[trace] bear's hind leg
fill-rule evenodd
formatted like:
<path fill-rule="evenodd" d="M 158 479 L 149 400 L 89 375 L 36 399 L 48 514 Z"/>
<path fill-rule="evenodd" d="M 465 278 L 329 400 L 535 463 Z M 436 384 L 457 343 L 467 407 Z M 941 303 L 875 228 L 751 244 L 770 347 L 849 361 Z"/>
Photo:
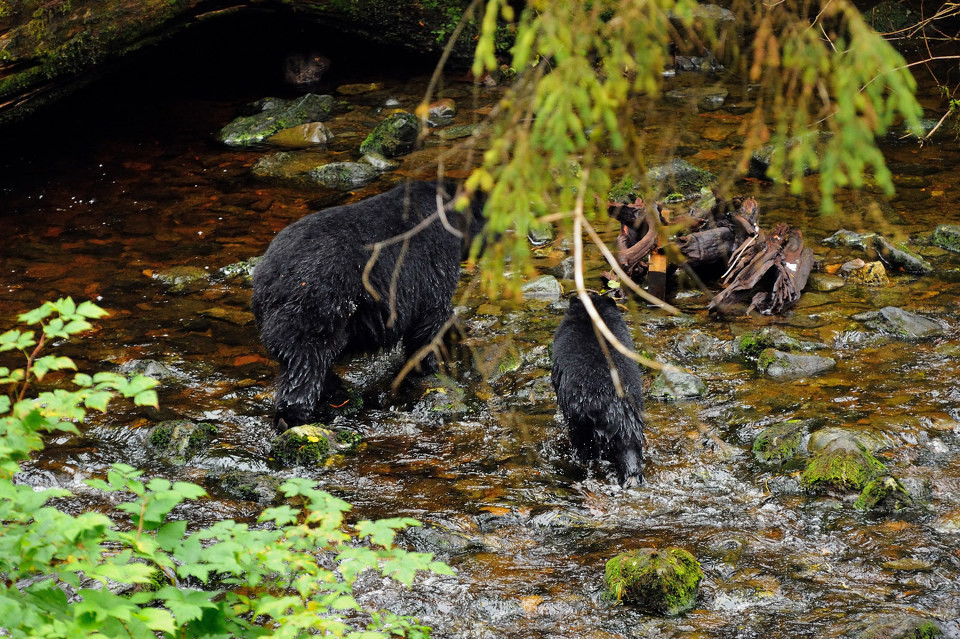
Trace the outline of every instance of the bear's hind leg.
<path fill-rule="evenodd" d="M 447 306 L 427 313 L 408 330 L 403 335 L 405 354 L 408 360 L 416 356 L 419 351 L 426 346 L 433 344 L 439 347 L 440 334 L 453 313 L 451 307 Z M 416 369 L 422 374 L 430 374 L 435 372 L 439 369 L 435 348 L 421 358 Z"/>

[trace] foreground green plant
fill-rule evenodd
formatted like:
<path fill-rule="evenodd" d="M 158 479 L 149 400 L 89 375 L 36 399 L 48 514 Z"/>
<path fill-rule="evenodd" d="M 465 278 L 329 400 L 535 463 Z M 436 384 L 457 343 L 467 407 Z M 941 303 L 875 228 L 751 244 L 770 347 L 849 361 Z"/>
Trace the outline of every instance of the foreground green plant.
<path fill-rule="evenodd" d="M 12 481 L 22 462 L 43 448 L 43 432 L 75 432 L 89 409 L 105 411 L 113 397 L 131 398 L 136 405 L 157 406 L 156 381 L 139 375 L 130 379 L 113 373 L 73 374 L 73 390 L 58 388 L 27 397 L 30 386 L 44 380 L 49 372 L 77 369 L 71 358 L 39 354 L 52 339 L 63 340 L 92 328 L 89 321 L 107 314 L 89 301 L 78 306 L 68 297 L 19 316 L 20 321 L 40 330 L 12 330 L 0 335 L 0 352 L 19 351 L 27 361 L 22 368 L 0 367 L 0 383 L 10 386 L 10 396 L 0 396 L 0 633 L 15 637 L 155 637 L 157 632 L 169 637 L 299 637 L 319 633 L 324 636 L 369 639 L 391 636 L 428 637 L 429 629 L 411 618 L 362 608 L 352 593 L 359 574 L 369 569 L 409 586 L 419 570 L 451 575 L 451 569 L 428 554 L 407 552 L 392 546 L 397 531 L 418 522 L 402 518 L 344 524 L 349 504 L 315 488 L 307 479 L 291 479 L 280 490 L 297 504 L 264 510 L 256 528 L 229 520 L 187 533 L 187 521 L 167 519 L 174 507 L 205 494 L 200 486 L 158 478 L 145 480 L 140 470 L 116 463 L 105 479 L 88 480 L 87 485 L 116 495 L 117 510 L 127 515 L 121 524 L 95 511 L 72 516 L 47 503 L 52 499 L 71 495 L 64 489 L 38 490 Z"/>

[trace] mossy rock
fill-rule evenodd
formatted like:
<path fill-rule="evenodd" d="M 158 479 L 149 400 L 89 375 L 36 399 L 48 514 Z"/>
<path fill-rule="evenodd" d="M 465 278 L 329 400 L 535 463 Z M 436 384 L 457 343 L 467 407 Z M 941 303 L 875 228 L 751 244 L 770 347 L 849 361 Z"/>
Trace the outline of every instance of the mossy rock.
<path fill-rule="evenodd" d="M 776 464 L 782 464 L 794 458 L 799 450 L 803 439 L 804 429 L 806 422 L 801 420 L 791 420 L 770 426 L 759 433 L 753 442 L 752 451 L 757 460 L 765 463 Z"/>
<path fill-rule="evenodd" d="M 669 547 L 663 550 L 647 548 L 621 554 L 609 560 L 606 565 L 604 579 L 608 594 L 616 601 L 632 603 L 656 613 L 673 616 L 693 608 L 699 582 L 703 579 L 703 572 L 699 562 L 688 551 L 674 547 Z"/>
<path fill-rule="evenodd" d="M 321 424 L 310 424 L 290 428 L 272 441 L 272 456 L 284 465 L 309 466 L 322 464 L 330 453 L 332 447 L 330 442 L 335 438 L 335 433 Z"/>
<path fill-rule="evenodd" d="M 897 513 L 910 508 L 914 505 L 913 498 L 899 480 L 890 475 L 883 475 L 872 480 L 867 483 L 854 505 L 855 509 L 884 513 Z"/>
<path fill-rule="evenodd" d="M 801 350 L 802 346 L 800 341 L 775 328 L 766 327 L 759 330 L 743 334 L 736 341 L 736 351 L 744 358 L 750 361 L 756 361 L 764 350 L 772 348 L 782 351 L 789 352 Z"/>
<path fill-rule="evenodd" d="M 221 490 L 233 499 L 255 502 L 265 506 L 273 504 L 278 501 L 281 480 L 273 476 L 245 471 L 235 470 L 208 478 L 217 481 Z"/>
<path fill-rule="evenodd" d="M 810 377 L 822 373 L 835 367 L 837 362 L 832 358 L 813 355 L 787 353 L 773 348 L 769 348 L 761 352 L 757 360 L 757 371 L 771 378 L 784 380 Z"/>
<path fill-rule="evenodd" d="M 868 286 L 886 286 L 890 283 L 883 263 L 878 261 L 864 263 L 858 267 L 843 271 L 849 281 Z"/>
<path fill-rule="evenodd" d="M 683 159 L 675 159 L 669 163 L 657 166 L 648 170 L 642 181 L 629 174 L 623 176 L 611 189 L 608 194 L 609 202 L 632 203 L 642 195 L 641 189 L 647 185 L 653 192 L 650 196 L 659 198 L 668 194 L 675 196 L 674 199 L 688 199 L 700 197 L 703 188 L 708 187 L 716 181 L 717 177 L 708 171 L 698 168 Z"/>
<path fill-rule="evenodd" d="M 801 482 L 805 488 L 815 491 L 834 489 L 859 491 L 872 479 L 886 472 L 886 467 L 859 443 L 852 440 L 838 440 L 816 454 L 802 473 Z"/>
<path fill-rule="evenodd" d="M 956 225 L 938 225 L 934 231 L 931 240 L 934 245 L 944 249 L 956 252 L 960 252 L 960 226 Z"/>
<path fill-rule="evenodd" d="M 218 431 L 216 426 L 208 422 L 195 423 L 188 420 L 167 420 L 154 426 L 148 438 L 149 443 L 156 451 L 168 456 L 170 460 L 178 463 L 195 455 L 207 447 L 216 435 Z"/>
<path fill-rule="evenodd" d="M 397 113 L 390 116 L 378 124 L 362 143 L 360 149 L 361 154 L 378 153 L 388 158 L 396 157 L 408 153 L 413 150 L 418 139 L 420 131 L 420 121 L 415 115 L 407 113 Z"/>
<path fill-rule="evenodd" d="M 312 466 L 324 464 L 331 455 L 357 449 L 362 442 L 362 436 L 355 431 L 348 429 L 332 430 L 321 424 L 309 424 L 290 428 L 272 441 L 272 456 L 281 463 L 288 466 Z"/>
<path fill-rule="evenodd" d="M 308 93 L 298 98 L 287 100 L 276 98 L 266 98 L 255 104 L 262 110 L 257 114 L 237 118 L 221 129 L 218 135 L 218 140 L 230 146 L 247 146 L 259 144 L 282 130 L 313 122 L 319 122 L 329 119 L 333 104 L 333 96 Z"/>
<path fill-rule="evenodd" d="M 897 615 L 871 615 L 860 623 L 862 631 L 856 635 L 856 639 L 935 639 L 944 636 L 943 630 L 936 621 L 918 616 L 904 613 Z"/>
<path fill-rule="evenodd" d="M 340 190 L 348 190 L 361 187 L 373 181 L 380 175 L 380 171 L 370 164 L 353 162 L 333 162 L 310 170 L 308 174 L 311 179 L 322 186 Z"/>
<path fill-rule="evenodd" d="M 884 263 L 890 266 L 911 274 L 924 275 L 934 272 L 931 264 L 915 253 L 902 243 L 894 244 L 877 234 L 873 239 L 873 246 Z"/>

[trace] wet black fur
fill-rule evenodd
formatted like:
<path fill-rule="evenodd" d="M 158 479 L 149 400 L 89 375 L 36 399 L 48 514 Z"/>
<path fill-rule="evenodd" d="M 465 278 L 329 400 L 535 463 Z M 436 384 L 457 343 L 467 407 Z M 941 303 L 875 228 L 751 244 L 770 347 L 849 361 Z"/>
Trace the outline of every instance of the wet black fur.
<path fill-rule="evenodd" d="M 483 228 L 482 203 L 476 200 L 463 214 L 445 207 L 448 225 L 463 232 L 463 237 L 453 234 L 438 218 L 410 238 L 395 282 L 395 299 L 391 307 L 391 283 L 404 243 L 400 241 L 382 249 L 368 277 L 380 300 L 371 295 L 362 282 L 363 271 L 372 253 L 372 245 L 405 233 L 436 212 L 438 188 L 447 204 L 456 190 L 452 184 L 429 182 L 410 182 L 351 205 L 333 207 L 304 217 L 278 233 L 254 271 L 252 304 L 264 347 L 281 364 L 276 386 L 276 423 L 291 426 L 318 421 L 325 415 L 324 401 L 340 384 L 331 366 L 343 354 L 375 351 L 402 341 L 408 358 L 432 340 L 452 314 L 451 299 L 460 275 L 460 264 L 473 240 Z M 422 372 L 437 368 L 432 354 L 421 362 Z M 390 321 L 392 307 L 397 315 Z"/>
<path fill-rule="evenodd" d="M 631 486 L 642 482 L 642 458 L 644 439 L 642 377 L 639 365 L 607 344 L 608 351 L 619 376 L 624 395 L 618 396 L 610 372 L 610 364 L 600 347 L 592 322 L 581 300 L 575 296 L 554 336 L 552 379 L 559 407 L 568 424 L 570 438 L 580 458 L 584 460 L 603 458 L 615 464 L 620 484 Z M 629 331 L 614 301 L 607 297 L 591 294 L 590 298 L 605 323 L 620 342 L 632 350 L 633 344 Z"/>

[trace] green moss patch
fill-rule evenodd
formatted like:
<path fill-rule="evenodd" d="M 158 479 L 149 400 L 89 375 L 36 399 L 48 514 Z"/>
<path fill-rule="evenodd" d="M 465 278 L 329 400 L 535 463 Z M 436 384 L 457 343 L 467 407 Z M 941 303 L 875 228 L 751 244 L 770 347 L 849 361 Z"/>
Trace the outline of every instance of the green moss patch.
<path fill-rule="evenodd" d="M 901 482 L 891 475 L 884 475 L 868 482 L 853 506 L 857 509 L 885 513 L 896 513 L 914 506 L 913 499 Z"/>
<path fill-rule="evenodd" d="M 781 464 L 795 457 L 802 443 L 804 422 L 796 419 L 771 426 L 762 431 L 754 440 L 752 450 L 756 459 L 764 463 Z"/>
<path fill-rule="evenodd" d="M 886 471 L 886 467 L 861 445 L 854 442 L 843 441 L 822 450 L 810 461 L 803 473 L 801 480 L 803 485 L 810 490 L 823 490 L 831 488 L 846 490 L 861 490 L 870 480 Z"/>
<path fill-rule="evenodd" d="M 397 157 L 413 150 L 419 136 L 420 128 L 420 121 L 415 115 L 408 113 L 396 113 L 379 123 L 363 142 L 360 147 L 360 153 L 378 153 L 388 158 Z"/>
<path fill-rule="evenodd" d="M 332 430 L 321 424 L 310 424 L 295 427 L 287 430 L 275 439 L 272 444 L 272 456 L 282 464 L 290 466 L 313 466 L 325 463 L 332 455 L 357 449 L 362 442 L 362 436 L 355 431 L 348 429 Z"/>
<path fill-rule="evenodd" d="M 608 561 L 606 565 L 604 579 L 608 594 L 617 601 L 630 602 L 659 614 L 676 615 L 693 608 L 698 586 L 703 577 L 703 571 L 698 561 L 688 551 L 674 547 L 670 547 L 662 550 L 647 548 L 621 554 Z"/>

